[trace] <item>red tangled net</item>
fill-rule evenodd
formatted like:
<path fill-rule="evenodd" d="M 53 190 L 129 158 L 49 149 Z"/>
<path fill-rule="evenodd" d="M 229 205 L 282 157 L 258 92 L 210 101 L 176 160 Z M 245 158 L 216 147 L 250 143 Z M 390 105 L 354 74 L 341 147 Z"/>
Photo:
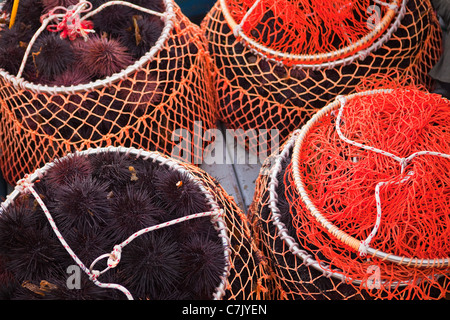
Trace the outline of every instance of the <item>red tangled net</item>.
<path fill-rule="evenodd" d="M 209 50 L 214 63 L 214 87 L 217 94 L 218 117 L 228 128 L 248 130 L 276 130 L 270 137 L 283 143 L 292 131 L 301 127 L 318 110 L 324 107 L 340 95 L 352 94 L 365 78 L 380 72 L 388 73 L 394 70 L 431 90 L 434 84 L 428 74 L 431 67 L 438 61 L 441 54 L 441 34 L 439 24 L 429 0 L 395 0 L 389 1 L 367 0 L 294 0 L 219 0 L 202 22 L 202 29 L 209 43 Z M 248 137 L 247 148 L 256 155 L 259 151 L 257 139 Z"/>
<path fill-rule="evenodd" d="M 439 275 L 449 272 L 450 229 L 450 102 L 437 95 L 431 94 L 412 88 L 388 89 L 339 98 L 326 113 L 322 112 L 311 125 L 304 129 L 307 133 L 295 148 L 291 168 L 285 176 L 288 197 L 291 201 L 293 221 L 298 236 L 311 246 L 319 247 L 322 257 L 316 259 L 341 270 L 347 279 L 360 279 L 365 286 L 371 279 L 370 266 L 377 266 L 380 287 L 393 296 L 392 286 L 399 290 L 408 285 L 422 288 L 421 298 L 428 298 L 429 293 L 422 287 L 433 287 L 440 279 Z"/>
<path fill-rule="evenodd" d="M 366 79 L 363 91 L 347 96 L 341 96 L 314 115 L 301 129 L 294 132 L 281 148 L 266 161 L 257 180 L 254 201 L 249 209 L 257 244 L 269 259 L 275 282 L 274 296 L 283 299 L 437 299 L 448 297 L 450 287 L 450 101 L 415 86 L 406 86 L 406 79 L 393 81 L 384 79 Z"/>

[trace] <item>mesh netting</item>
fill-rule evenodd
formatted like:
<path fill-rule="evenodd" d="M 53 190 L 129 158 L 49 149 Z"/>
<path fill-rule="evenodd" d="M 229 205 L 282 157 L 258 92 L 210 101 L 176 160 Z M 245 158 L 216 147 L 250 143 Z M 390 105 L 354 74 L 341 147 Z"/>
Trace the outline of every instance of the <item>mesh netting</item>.
<path fill-rule="evenodd" d="M 300 130 L 295 132 L 281 149 L 280 155 L 273 155 L 265 165 L 258 180 L 254 201 L 251 208 L 253 225 L 262 250 L 273 262 L 272 267 L 277 276 L 279 297 L 290 299 L 438 299 L 448 297 L 449 285 L 449 178 L 449 122 L 450 102 L 440 97 L 411 87 L 395 89 L 369 91 L 341 98 L 318 113 Z"/>
<path fill-rule="evenodd" d="M 235 300 L 252 300 L 271 299 L 273 294 L 272 289 L 272 277 L 270 273 L 267 260 L 260 250 L 256 245 L 247 215 L 237 206 L 232 196 L 229 195 L 215 179 L 201 169 L 193 165 L 184 165 L 190 169 L 193 174 L 201 179 L 212 191 L 215 195 L 218 203 L 226 209 L 224 217 L 230 237 L 230 246 L 231 254 L 230 263 L 231 267 L 225 294 L 224 299 Z"/>
<path fill-rule="evenodd" d="M 207 39 L 215 67 L 214 77 L 218 100 L 218 117 L 231 129 L 241 129 L 278 130 L 279 139 L 282 143 L 293 130 L 300 127 L 315 112 L 327 104 L 340 94 L 348 94 L 354 91 L 362 79 L 376 73 L 397 70 L 403 75 L 412 76 L 415 82 L 431 88 L 432 84 L 428 72 L 439 59 L 441 52 L 441 41 L 440 28 L 429 0 L 415 0 L 394 2 L 384 5 L 377 1 L 223 1 L 217 2 L 202 23 L 202 28 Z M 254 153 L 258 153 L 258 142 L 250 137 L 247 146 Z"/>
<path fill-rule="evenodd" d="M 150 299 L 261 299 L 267 296 L 267 279 L 266 266 L 253 242 L 245 215 L 216 181 L 198 167 L 181 163 L 159 153 L 127 148 L 95 148 L 58 158 L 21 180 L 2 206 L 0 213 L 1 236 L 5 239 L 0 246 L 0 298 L 5 299 Z M 70 287 L 74 279 L 68 267 L 78 265 L 82 271 L 77 287 Z M 101 260 L 108 257 L 107 264 Z"/>
<path fill-rule="evenodd" d="M 378 12 L 375 8 L 376 2 L 367 0 L 357 1 L 340 0 L 336 1 L 299 1 L 295 2 L 285 1 L 262 1 L 244 1 L 240 3 L 229 3 L 229 10 L 233 20 L 239 22 L 239 30 L 248 37 L 259 43 L 263 46 L 288 55 L 309 55 L 322 54 L 343 49 L 354 44 L 371 33 L 375 22 L 370 20 L 376 18 L 380 20 L 383 16 L 391 20 L 393 13 L 388 9 L 394 10 L 398 5 L 397 1 L 378 6 Z M 364 45 L 354 49 L 355 51 L 369 46 L 375 39 L 371 37 L 370 41 L 365 41 Z M 377 32 L 382 33 L 385 28 L 380 28 Z M 307 41 L 309 46 L 304 46 Z M 349 50 L 348 54 L 353 53 Z"/>
<path fill-rule="evenodd" d="M 178 142 L 172 136 L 175 129 L 185 130 L 192 135 L 196 127 L 205 130 L 214 126 L 215 119 L 212 102 L 214 97 L 211 91 L 210 76 L 210 60 L 205 47 L 205 42 L 199 27 L 190 22 L 171 1 L 165 1 L 166 8 L 163 31 L 155 45 L 133 65 L 112 76 L 86 84 L 68 85 L 66 87 L 46 85 L 25 80 L 0 69 L 0 112 L 1 116 L 0 147 L 1 151 L 0 164 L 4 177 L 12 185 L 26 173 L 32 171 L 59 155 L 91 147 L 100 147 L 112 145 L 120 145 L 159 151 L 170 155 Z M 198 154 L 187 150 L 193 158 L 188 160 L 199 164 Z M 34 58 L 31 54 L 28 60 L 32 63 Z M 202 146 L 196 146 L 201 150 Z"/>

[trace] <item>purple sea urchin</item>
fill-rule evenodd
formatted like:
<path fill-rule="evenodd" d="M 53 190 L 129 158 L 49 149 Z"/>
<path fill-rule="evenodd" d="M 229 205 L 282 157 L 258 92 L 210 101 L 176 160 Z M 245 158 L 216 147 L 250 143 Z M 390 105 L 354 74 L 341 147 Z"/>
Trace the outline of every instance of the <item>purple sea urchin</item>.
<path fill-rule="evenodd" d="M 75 155 L 73 156 L 66 157 L 59 159 L 57 159 L 53 162 L 55 163 L 52 169 L 48 173 L 46 177 L 46 181 L 54 188 L 58 188 L 69 183 L 73 182 L 74 179 L 79 178 L 87 178 L 91 174 L 92 168 L 90 163 L 86 156 Z"/>
<path fill-rule="evenodd" d="M 121 5 L 111 5 L 113 6 L 106 7 L 92 17 L 92 21 L 95 27 L 96 32 L 99 34 L 105 33 L 114 38 L 119 34 L 120 34 L 121 30 L 125 29 L 129 26 L 131 22 L 131 18 L 133 14 L 133 9 L 127 6 Z M 99 0 L 92 3 L 97 7 L 106 3 L 110 0 Z"/>
<path fill-rule="evenodd" d="M 149 16 L 136 15 L 132 17 L 132 24 L 127 28 L 121 29 L 118 35 L 118 39 L 128 48 L 134 59 L 138 59 L 148 52 L 154 45 L 159 38 L 161 34 L 164 24 L 160 17 L 151 15 Z"/>
<path fill-rule="evenodd" d="M 33 207 L 26 200 L 13 204 L 7 207 L 0 216 L 0 254 L 1 258 L 4 262 L 5 269 L 14 272 L 16 278 L 22 281 L 29 278 L 38 277 L 45 278 L 51 276 L 52 270 L 47 266 L 62 261 L 57 258 L 62 256 L 54 253 L 60 252 L 61 246 L 59 242 L 54 235 L 52 230 L 48 226 L 41 228 L 36 227 L 38 218 L 33 211 Z"/>
<path fill-rule="evenodd" d="M 212 241 L 207 236 L 194 234 L 182 245 L 182 250 L 184 253 L 185 263 L 190 267 L 185 269 L 187 272 L 184 277 L 185 286 L 197 294 L 194 299 L 211 299 L 215 288 L 219 285 L 225 266 L 225 262 L 223 245 L 218 241 Z"/>
<path fill-rule="evenodd" d="M 22 60 L 24 56 L 27 43 L 31 39 L 32 35 L 32 31 L 30 27 L 22 23 L 17 23 L 11 28 L 6 28 L 0 31 L 0 68 L 3 68 L 11 74 L 15 75 L 19 70 Z M 28 65 L 25 71 L 32 69 Z"/>
<path fill-rule="evenodd" d="M 120 192 L 123 194 L 116 194 L 112 195 L 112 213 L 113 217 L 112 222 L 108 228 L 114 236 L 117 241 L 123 241 L 134 233 L 144 228 L 152 226 L 162 222 L 165 212 L 154 204 L 150 193 L 146 190 L 142 188 L 137 188 L 128 184 L 125 189 Z"/>
<path fill-rule="evenodd" d="M 34 185 L 52 215 L 53 219 L 66 242 L 84 264 L 88 265 L 101 255 L 110 252 L 115 245 L 121 243 L 135 232 L 147 227 L 162 223 L 187 214 L 190 210 L 171 207 L 166 204 L 180 200 L 191 207 L 200 208 L 198 202 L 195 206 L 186 199 L 196 193 L 204 204 L 204 212 L 207 208 L 206 200 L 196 183 L 192 182 L 190 176 L 184 173 L 175 176 L 167 165 L 117 152 L 104 152 L 82 156 L 77 154 L 58 159 Z M 217 232 L 209 218 L 205 217 L 191 220 L 142 234 L 124 246 L 118 266 L 101 275 L 100 281 L 106 283 L 118 283 L 128 289 L 135 299 L 210 299 L 218 284 L 225 265 L 223 247 Z M 100 290 L 88 281 L 75 293 L 62 286 L 67 278 L 64 268 L 74 262 L 53 232 L 40 207 L 29 194 L 18 196 L 0 217 L 0 262 L 7 261 L 7 270 L 20 279 L 0 293 L 9 299 L 124 299 L 124 295 L 116 290 Z M 144 181 L 163 181 L 168 178 L 175 183 L 175 187 L 186 187 L 192 189 L 172 199 L 163 199 L 164 192 L 156 194 L 157 187 Z M 39 283 L 43 278 L 53 285 L 49 290 L 40 288 Z M 106 259 L 100 262 L 95 269 L 102 270 L 106 267 Z M 196 276 L 204 277 L 196 282 Z M 8 220 L 4 217 L 17 217 Z M 104 172 L 102 166 L 108 167 Z"/>
<path fill-rule="evenodd" d="M 45 13 L 58 6 L 61 6 L 67 8 L 73 5 L 75 5 L 80 1 L 78 0 L 42 0 L 43 10 L 44 14 Z"/>
<path fill-rule="evenodd" d="M 110 207 L 107 195 L 107 190 L 108 184 L 95 180 L 91 177 L 84 178 L 80 177 L 76 177 L 71 184 L 64 185 L 57 189 L 54 189 L 55 195 L 55 205 L 53 217 L 61 232 L 66 234 L 75 229 L 81 232 L 87 232 L 90 230 L 99 230 L 106 225 L 110 218 Z"/>
<path fill-rule="evenodd" d="M 109 184 L 111 189 L 115 186 L 123 186 L 130 182 L 132 175 L 129 168 L 133 164 L 131 160 L 125 155 L 117 153 L 107 152 L 100 153 L 90 156 L 91 164 L 93 168 L 92 176 L 97 179 L 104 181 Z"/>
<path fill-rule="evenodd" d="M 67 70 L 75 61 L 75 56 L 72 50 L 70 43 L 62 39 L 57 34 L 51 33 L 41 35 L 36 41 L 32 48 L 31 55 L 36 67 L 38 74 L 43 77 L 50 80 Z"/>
<path fill-rule="evenodd" d="M 176 171 L 169 170 L 161 172 L 155 179 L 155 191 L 161 200 L 167 210 L 176 216 L 180 216 L 203 212 L 208 211 L 209 210 L 206 199 L 199 189 L 195 182 L 190 179 L 187 174 Z"/>
<path fill-rule="evenodd" d="M 122 252 L 121 261 L 117 268 L 124 285 L 126 287 L 138 297 L 142 299 L 157 299 L 161 295 L 166 295 L 176 289 L 179 281 L 182 279 L 183 271 L 183 267 L 180 248 L 169 229 L 162 229 L 147 233 L 137 238 L 125 247 Z"/>
<path fill-rule="evenodd" d="M 18 8 L 18 12 L 16 16 L 15 24 L 19 23 L 23 23 L 30 26 L 35 30 L 41 25 L 40 21 L 40 17 L 43 9 L 42 1 L 28 0 L 20 0 Z M 3 10 L 8 13 L 11 13 L 12 11 L 14 0 L 6 0 L 3 7 Z"/>

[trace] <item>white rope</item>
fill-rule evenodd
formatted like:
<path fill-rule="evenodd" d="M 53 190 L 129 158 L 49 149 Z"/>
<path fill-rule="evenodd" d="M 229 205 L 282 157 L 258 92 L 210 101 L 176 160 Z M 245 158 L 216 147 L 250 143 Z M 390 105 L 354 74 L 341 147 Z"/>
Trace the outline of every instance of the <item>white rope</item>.
<path fill-rule="evenodd" d="M 144 228 L 138 231 L 132 235 L 120 244 L 119 245 L 115 245 L 112 252 L 108 254 L 104 254 L 95 259 L 91 265 L 90 270 L 92 271 L 94 265 L 99 261 L 105 258 L 108 258 L 107 264 L 107 268 L 100 272 L 101 274 L 108 270 L 117 266 L 120 261 L 121 257 L 122 249 L 131 242 L 138 237 L 144 234 L 155 230 L 162 229 L 169 226 L 183 222 L 193 219 L 209 216 L 214 216 L 219 217 L 223 215 L 223 209 L 218 209 L 220 210 L 216 210 L 194 214 L 171 220 L 151 227 Z"/>
<path fill-rule="evenodd" d="M 29 191 L 34 197 L 42 209 L 54 232 L 63 246 L 72 258 L 84 272 L 88 275 L 90 280 L 94 282 L 98 286 L 102 288 L 109 288 L 119 290 L 123 292 L 129 300 L 133 300 L 132 294 L 123 285 L 112 283 L 103 283 L 98 280 L 98 277 L 110 269 L 116 267 L 120 261 L 121 257 L 122 249 L 132 241 L 143 234 L 170 226 L 193 219 L 209 216 L 214 216 L 218 218 L 223 215 L 223 209 L 217 209 L 212 211 L 199 213 L 194 214 L 175 219 L 150 227 L 144 228 L 133 234 L 119 245 L 115 245 L 111 253 L 101 255 L 92 261 L 89 270 L 78 257 L 65 240 L 55 223 L 47 207 L 33 187 L 33 183 L 28 175 L 17 182 L 17 190 L 22 193 Z M 99 261 L 108 257 L 107 266 L 103 271 L 94 270 L 94 265 Z"/>
<path fill-rule="evenodd" d="M 450 154 L 448 154 L 432 151 L 422 151 L 416 152 L 407 157 L 399 157 L 389 152 L 370 146 L 369 146 L 356 142 L 345 137 L 341 131 L 340 126 L 344 107 L 346 103 L 346 98 L 343 96 L 338 96 L 336 99 L 340 102 L 340 106 L 335 126 L 339 137 L 347 143 L 363 149 L 387 156 L 399 162 L 401 166 L 401 174 L 404 174 L 406 167 L 411 160 L 417 156 L 424 155 L 428 155 L 437 156 L 450 159 Z M 380 195 L 379 195 L 381 186 L 389 184 L 397 184 L 404 183 L 410 179 L 414 175 L 414 171 L 410 171 L 399 182 L 398 179 L 376 183 L 375 192 L 377 211 L 377 215 L 374 227 L 367 238 L 360 243 L 359 252 L 361 256 L 366 256 L 369 245 L 376 234 L 380 226 L 382 213 Z"/>
<path fill-rule="evenodd" d="M 82 262 L 70 247 L 65 240 L 61 234 L 52 217 L 48 209 L 38 194 L 33 187 L 33 184 L 29 176 L 25 176 L 25 178 L 19 180 L 17 184 L 20 192 L 24 192 L 29 191 L 34 197 L 42 209 L 54 232 L 61 243 L 66 250 L 72 258 L 84 272 L 88 275 L 90 280 L 94 282 L 98 286 L 104 288 L 110 288 L 117 289 L 121 291 L 126 295 L 128 299 L 133 300 L 131 293 L 127 289 L 122 286 L 118 284 L 108 283 L 101 283 L 98 279 L 99 273 L 86 268 Z"/>

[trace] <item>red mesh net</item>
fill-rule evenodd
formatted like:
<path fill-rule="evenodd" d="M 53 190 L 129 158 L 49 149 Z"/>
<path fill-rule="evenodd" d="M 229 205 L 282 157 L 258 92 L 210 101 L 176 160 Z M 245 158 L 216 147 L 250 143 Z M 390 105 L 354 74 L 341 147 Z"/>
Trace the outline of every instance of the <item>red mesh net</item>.
<path fill-rule="evenodd" d="M 21 80 L 3 71 L 0 79 L 0 147 L 1 151 L 0 164 L 3 175 L 9 184 L 13 184 L 27 172 L 31 172 L 57 156 L 90 147 L 121 146 L 140 148 L 147 150 L 157 150 L 170 155 L 178 142 L 172 135 L 175 129 L 185 130 L 193 137 L 196 126 L 204 131 L 215 125 L 213 106 L 214 95 L 211 90 L 210 73 L 210 60 L 200 28 L 188 20 L 175 4 L 173 25 L 164 44 L 153 59 L 121 79 L 103 84 L 93 88 L 89 84 L 84 88 L 74 92 L 70 89 L 54 92 L 63 87 L 23 87 L 20 83 L 17 87 L 14 82 Z M 192 157 L 188 160 L 199 164 L 198 154 L 187 150 Z M 202 145 L 195 145 L 196 148 L 202 149 Z"/>
<path fill-rule="evenodd" d="M 269 195 L 270 181 L 269 177 L 260 177 L 253 207 L 255 227 L 261 238 L 259 242 L 266 253 L 274 257 L 279 263 L 272 267 L 277 271 L 280 297 L 308 299 L 326 298 L 415 299 L 439 299 L 447 296 L 449 288 L 449 191 L 450 186 L 449 101 L 412 87 L 361 93 L 330 104 L 290 140 L 290 144 L 282 148 L 286 150 L 275 187 L 277 198 L 275 214 L 282 216 L 275 219 Z M 346 142 L 337 134 L 336 123 L 341 109 L 340 128 L 343 136 L 356 144 Z M 283 223 L 285 234 L 279 232 L 279 220 Z"/>
<path fill-rule="evenodd" d="M 427 73 L 439 59 L 441 52 L 441 37 L 439 25 L 429 0 L 410 0 L 404 5 L 401 1 L 383 5 L 376 1 L 268 1 L 218 1 L 202 23 L 202 28 L 209 43 L 209 49 L 214 62 L 214 86 L 217 92 L 218 118 L 224 122 L 228 128 L 248 130 L 279 130 L 271 137 L 284 141 L 293 130 L 300 127 L 319 109 L 325 106 L 338 95 L 352 93 L 364 78 L 376 73 L 398 70 L 402 76 L 412 76 L 413 81 L 430 89 L 433 83 Z M 247 145 L 251 152 L 258 153 L 258 141 L 249 137 Z M 246 14 L 249 13 L 240 29 L 239 25 Z M 397 8 L 392 17 L 391 6 Z M 404 7 L 403 18 L 398 17 Z M 371 25 L 380 27 L 371 30 Z M 250 10 L 256 2 L 254 9 Z"/>
<path fill-rule="evenodd" d="M 232 16 L 241 26 L 243 33 L 265 46 L 274 50 L 290 54 L 314 54 L 330 52 L 344 48 L 353 44 L 371 32 L 376 21 L 385 16 L 391 5 L 393 9 L 398 6 L 398 2 L 387 3 L 376 6 L 376 2 L 367 0 L 359 1 L 349 1 L 345 0 L 331 1 L 322 0 L 316 1 L 272 1 L 262 0 L 255 1 L 229 2 L 229 9 Z M 364 44 L 367 48 L 376 38 L 372 38 Z M 251 9 L 256 2 L 255 8 Z"/>

